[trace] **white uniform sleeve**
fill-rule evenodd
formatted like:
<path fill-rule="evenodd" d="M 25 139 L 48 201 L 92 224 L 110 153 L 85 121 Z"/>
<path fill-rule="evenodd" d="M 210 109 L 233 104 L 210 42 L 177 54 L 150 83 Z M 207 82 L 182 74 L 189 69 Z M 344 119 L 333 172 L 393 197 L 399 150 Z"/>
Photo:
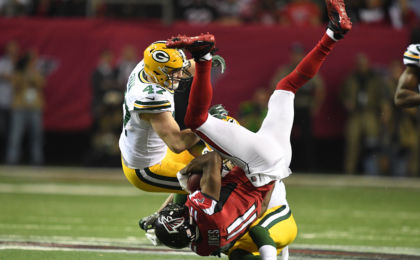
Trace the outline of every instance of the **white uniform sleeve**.
<path fill-rule="evenodd" d="M 411 44 L 411 46 L 410 44 L 405 52 L 404 51 L 403 61 L 405 65 L 412 65 L 416 66 L 420 68 L 420 44 Z"/>

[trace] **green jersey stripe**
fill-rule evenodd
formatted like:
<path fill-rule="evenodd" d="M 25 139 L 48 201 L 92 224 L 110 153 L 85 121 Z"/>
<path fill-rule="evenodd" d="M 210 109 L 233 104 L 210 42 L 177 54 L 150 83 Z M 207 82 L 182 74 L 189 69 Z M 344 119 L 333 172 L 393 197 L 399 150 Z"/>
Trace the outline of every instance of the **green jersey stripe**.
<path fill-rule="evenodd" d="M 145 111 L 149 111 L 160 110 L 170 108 L 172 107 L 169 105 L 166 106 L 152 107 L 148 107 L 140 108 L 134 107 L 134 110 Z"/>
<path fill-rule="evenodd" d="M 145 101 L 147 102 L 141 101 L 135 101 L 135 105 L 136 104 L 144 106 L 153 106 L 160 105 L 168 103 L 171 103 L 167 100 L 162 100 L 164 101 Z"/>

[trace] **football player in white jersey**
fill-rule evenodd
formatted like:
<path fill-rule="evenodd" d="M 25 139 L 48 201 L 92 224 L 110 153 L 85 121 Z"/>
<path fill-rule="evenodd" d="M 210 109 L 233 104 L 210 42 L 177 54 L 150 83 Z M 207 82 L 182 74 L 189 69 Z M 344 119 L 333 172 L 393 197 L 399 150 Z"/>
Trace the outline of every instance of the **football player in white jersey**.
<path fill-rule="evenodd" d="M 404 54 L 403 61 L 406 66 L 406 68 L 400 77 L 399 80 L 394 98 L 394 102 L 397 107 L 407 108 L 410 107 L 415 107 L 420 105 L 420 96 L 419 92 L 420 88 L 420 44 L 410 44 Z"/>
<path fill-rule="evenodd" d="M 124 116 L 123 129 L 120 137 L 119 144 L 122 156 L 122 166 L 126 177 L 136 187 L 145 191 L 158 192 L 183 193 L 176 176 L 177 172 L 194 158 L 187 150 L 197 143 L 200 139 L 189 129 L 181 130 L 174 118 L 174 93 L 182 78 L 191 76 L 189 70 L 193 70 L 191 62 L 187 60 L 185 54 L 180 50 L 167 48 L 164 41 L 159 41 L 151 44 L 144 52 L 144 58 L 134 69 L 129 77 L 123 105 Z"/>

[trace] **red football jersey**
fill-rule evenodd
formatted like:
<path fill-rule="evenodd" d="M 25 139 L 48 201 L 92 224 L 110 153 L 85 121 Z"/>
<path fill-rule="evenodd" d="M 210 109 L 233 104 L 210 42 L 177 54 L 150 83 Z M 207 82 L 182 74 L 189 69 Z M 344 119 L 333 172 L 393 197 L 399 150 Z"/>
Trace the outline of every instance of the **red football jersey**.
<path fill-rule="evenodd" d="M 235 167 L 227 176 L 222 179 L 222 186 L 219 201 L 216 200 L 198 190 L 188 196 L 188 200 L 185 204 L 189 210 L 190 216 L 192 216 L 199 229 L 199 239 L 191 244 L 192 250 L 198 254 L 203 256 L 214 255 L 224 251 L 231 247 L 238 238 L 247 231 L 249 226 L 256 220 L 260 212 L 262 202 L 267 192 L 272 189 L 272 183 L 258 188 L 252 185 L 241 168 Z"/>

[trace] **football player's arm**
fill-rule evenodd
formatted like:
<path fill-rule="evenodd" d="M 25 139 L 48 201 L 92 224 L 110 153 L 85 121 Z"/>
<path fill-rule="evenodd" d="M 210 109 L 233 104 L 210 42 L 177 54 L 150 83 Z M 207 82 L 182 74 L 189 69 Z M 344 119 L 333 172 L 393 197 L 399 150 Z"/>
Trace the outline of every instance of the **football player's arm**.
<path fill-rule="evenodd" d="M 265 212 L 268 208 L 269 203 L 271 199 L 272 193 L 274 188 L 274 184 L 273 187 L 269 192 L 268 191 L 262 203 L 261 209 L 260 213 L 258 217 L 261 217 Z"/>
<path fill-rule="evenodd" d="M 172 116 L 171 112 L 164 112 L 155 114 L 149 113 L 140 114 L 141 119 L 148 121 L 159 136 L 167 145 L 171 151 L 176 153 L 180 153 L 190 148 L 200 140 L 193 132 L 189 129 L 180 130 L 180 128 Z"/>
<path fill-rule="evenodd" d="M 192 160 L 180 173 L 185 175 L 186 174 L 196 172 L 202 172 L 202 176 L 200 182 L 201 192 L 212 197 L 218 201 L 220 197 L 221 184 L 221 180 L 222 158 L 215 152 L 210 152 Z"/>
<path fill-rule="evenodd" d="M 397 107 L 405 108 L 409 107 L 418 106 L 420 105 L 420 95 L 417 88 L 420 81 L 420 68 L 415 66 L 407 66 L 405 70 L 400 77 L 399 80 L 394 98 L 394 102 Z"/>

